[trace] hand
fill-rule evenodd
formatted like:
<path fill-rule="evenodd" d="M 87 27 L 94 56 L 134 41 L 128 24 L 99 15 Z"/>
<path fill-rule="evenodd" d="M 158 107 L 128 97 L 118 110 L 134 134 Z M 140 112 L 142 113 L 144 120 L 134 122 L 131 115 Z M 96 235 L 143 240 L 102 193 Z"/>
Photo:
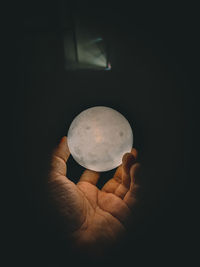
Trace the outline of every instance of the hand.
<path fill-rule="evenodd" d="M 66 163 L 70 155 L 66 137 L 63 137 L 52 155 L 52 161 L 48 184 L 48 192 L 52 203 L 56 209 L 68 234 L 71 238 L 75 248 L 89 252 L 98 254 L 115 243 L 120 236 L 125 232 L 128 221 L 131 215 L 131 210 L 134 209 L 138 201 L 137 194 L 140 187 L 137 180 L 137 173 L 141 164 L 136 163 L 137 153 L 136 149 L 132 149 L 131 153 L 127 153 L 123 156 L 122 163 L 117 169 L 113 178 L 106 183 L 100 191 L 96 186 L 100 173 L 86 169 L 80 178 L 79 182 L 75 184 L 66 177 L 67 169 Z"/>

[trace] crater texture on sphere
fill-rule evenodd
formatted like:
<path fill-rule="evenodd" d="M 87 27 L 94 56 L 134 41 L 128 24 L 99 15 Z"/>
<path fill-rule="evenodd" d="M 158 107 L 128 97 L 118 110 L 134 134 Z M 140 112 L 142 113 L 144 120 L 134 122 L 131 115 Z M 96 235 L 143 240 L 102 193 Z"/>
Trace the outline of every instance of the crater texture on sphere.
<path fill-rule="evenodd" d="M 70 126 L 68 132 L 68 144 L 70 152 L 76 162 L 77 162 L 82 166 L 88 169 L 96 171 L 107 171 L 115 168 L 119 166 L 122 162 L 122 157 L 126 152 L 130 152 L 133 145 L 133 135 L 132 130 L 129 123 L 125 117 L 117 111 L 111 108 L 102 106 L 97 106 L 85 110 L 75 117 Z"/>

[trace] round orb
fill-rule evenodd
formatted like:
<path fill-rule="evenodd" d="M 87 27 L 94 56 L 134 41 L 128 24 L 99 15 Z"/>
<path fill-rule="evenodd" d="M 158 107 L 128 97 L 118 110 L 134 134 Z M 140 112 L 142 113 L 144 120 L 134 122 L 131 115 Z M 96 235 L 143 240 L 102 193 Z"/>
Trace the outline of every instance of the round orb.
<path fill-rule="evenodd" d="M 69 128 L 67 136 L 68 138 L 68 144 L 70 152 L 75 161 L 79 163 L 82 166 L 88 169 L 101 172 L 110 170 L 115 168 L 119 166 L 122 162 L 122 158 L 124 154 L 131 151 L 133 144 L 133 135 L 131 127 L 129 123 L 125 117 L 117 111 L 111 108 L 103 106 L 97 106 L 95 107 L 89 108 L 80 113 L 72 122 Z"/>

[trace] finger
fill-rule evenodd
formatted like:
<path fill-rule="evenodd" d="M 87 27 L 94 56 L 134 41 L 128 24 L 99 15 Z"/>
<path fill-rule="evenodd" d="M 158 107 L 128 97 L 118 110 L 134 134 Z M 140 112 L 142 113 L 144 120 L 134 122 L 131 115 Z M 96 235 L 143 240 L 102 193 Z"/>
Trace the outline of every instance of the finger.
<path fill-rule="evenodd" d="M 105 192 L 118 194 L 118 192 L 120 196 L 125 196 L 123 195 L 127 192 L 127 188 L 125 191 L 123 188 L 123 194 L 121 193 L 121 189 L 119 187 L 122 182 L 122 172 L 123 168 L 122 163 L 117 169 L 112 179 L 111 179 L 103 186 L 101 190 Z M 131 154 L 137 159 L 138 152 L 137 151 L 135 148 L 132 148 L 131 153 L 129 154 Z"/>
<path fill-rule="evenodd" d="M 127 153 L 123 156 L 122 163 L 122 182 L 116 189 L 114 193 L 114 194 L 123 199 L 127 192 L 128 192 L 130 184 L 131 179 L 130 178 L 130 171 L 131 167 L 135 162 L 136 160 L 133 154 L 131 153 Z"/>
<path fill-rule="evenodd" d="M 70 155 L 70 153 L 67 142 L 67 138 L 65 135 L 61 140 L 60 142 L 53 152 L 52 156 L 51 167 L 51 171 L 50 169 L 51 174 L 62 175 L 66 175 L 67 168 L 66 163 Z"/>
<path fill-rule="evenodd" d="M 141 166 L 138 162 L 131 167 L 130 172 L 131 181 L 130 188 L 127 194 L 125 195 L 124 200 L 127 205 L 131 208 L 135 207 L 139 200 L 141 189 L 140 183 L 140 179 L 139 175 L 141 168 Z"/>
<path fill-rule="evenodd" d="M 108 193 L 114 193 L 117 188 L 121 183 L 115 179 L 113 178 L 111 179 L 107 182 L 106 183 L 102 188 L 101 190 Z"/>
<path fill-rule="evenodd" d="M 113 177 L 115 179 L 118 181 L 121 181 L 122 179 L 122 168 L 123 170 L 122 163 L 117 169 Z M 138 153 L 136 149 L 134 148 L 132 148 L 131 153 L 135 158 L 136 161 L 138 154 Z"/>
<path fill-rule="evenodd" d="M 132 148 L 131 153 L 135 158 L 137 161 L 138 155 L 138 151 L 134 148 Z"/>
<path fill-rule="evenodd" d="M 130 170 L 131 183 L 130 186 L 130 192 L 133 192 L 134 193 L 136 188 L 138 187 L 140 183 L 139 178 L 139 174 L 141 169 L 141 165 L 138 163 L 137 163 L 133 165 Z"/>
<path fill-rule="evenodd" d="M 96 185 L 100 176 L 100 173 L 95 171 L 86 169 L 81 176 L 79 182 L 88 182 L 94 185 Z"/>
<path fill-rule="evenodd" d="M 136 160 L 132 153 L 127 153 L 125 154 L 124 155 L 122 161 L 122 183 L 125 187 L 129 188 L 131 179 L 130 178 L 130 170 L 131 166 L 136 162 Z"/>

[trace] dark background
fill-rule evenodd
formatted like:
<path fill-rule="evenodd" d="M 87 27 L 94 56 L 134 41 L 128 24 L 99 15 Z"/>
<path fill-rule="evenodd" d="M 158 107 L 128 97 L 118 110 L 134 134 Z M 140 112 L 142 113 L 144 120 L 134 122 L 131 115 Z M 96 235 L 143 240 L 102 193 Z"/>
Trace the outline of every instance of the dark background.
<path fill-rule="evenodd" d="M 44 189 L 49 159 L 52 150 L 62 136 L 66 134 L 72 119 L 83 110 L 91 106 L 102 105 L 111 107 L 119 111 L 129 120 L 134 132 L 134 146 L 139 150 L 139 158 L 143 166 L 145 183 L 147 190 L 145 196 L 145 207 L 142 211 L 143 217 L 139 225 L 130 232 L 130 237 L 120 250 L 109 259 L 101 259 L 104 264 L 140 264 L 179 265 L 186 262 L 190 264 L 194 259 L 195 252 L 194 243 L 195 238 L 193 213 L 195 200 L 191 197 L 196 175 L 193 167 L 197 153 L 194 148 L 196 141 L 193 134 L 198 116 L 196 109 L 198 87 L 196 83 L 198 64 L 197 56 L 198 46 L 198 23 L 197 8 L 191 4 L 178 3 L 177 1 L 159 2 L 143 1 L 139 3 L 123 1 L 119 4 L 113 1 L 63 1 L 49 2 L 30 1 L 21 3 L 13 3 L 9 15 L 12 27 L 13 48 L 15 56 L 11 66 L 14 72 L 12 96 L 13 122 L 13 172 L 13 197 L 11 226 L 13 230 L 9 243 L 10 258 L 22 266 L 70 266 L 78 261 L 72 262 L 70 247 L 66 247 L 55 224 L 47 220 L 44 202 Z M 69 15 L 77 11 L 85 15 L 87 19 L 99 26 L 110 46 L 110 59 L 113 71 L 107 72 L 88 71 L 66 72 L 64 66 L 62 27 L 62 11 L 66 10 Z M 70 158 L 69 177 L 75 180 L 83 170 Z M 107 172 L 102 180 L 103 183 L 113 173 Z"/>

